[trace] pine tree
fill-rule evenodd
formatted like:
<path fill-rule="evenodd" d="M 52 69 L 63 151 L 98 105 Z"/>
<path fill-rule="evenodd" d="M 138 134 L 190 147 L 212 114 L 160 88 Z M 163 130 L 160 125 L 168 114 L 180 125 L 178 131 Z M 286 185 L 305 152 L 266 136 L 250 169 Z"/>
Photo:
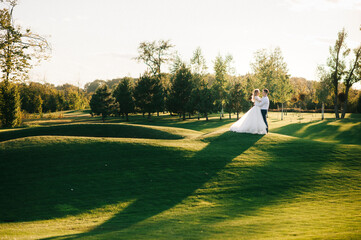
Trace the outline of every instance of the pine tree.
<path fill-rule="evenodd" d="M 208 114 L 212 112 L 214 108 L 214 103 L 215 99 L 211 89 L 208 87 L 207 83 L 203 80 L 201 80 L 198 86 L 193 89 L 190 103 L 192 104 L 194 108 L 198 113 L 198 120 L 200 119 L 200 115 L 205 116 L 207 121 L 208 119 Z"/>
<path fill-rule="evenodd" d="M 20 96 L 16 85 L 4 80 L 4 81 L 0 83 L 0 115 L 1 123 L 2 127 L 9 128 L 19 125 L 21 121 L 20 116 Z"/>
<path fill-rule="evenodd" d="M 200 93 L 200 99 L 199 108 L 199 112 L 205 116 L 207 121 L 208 121 L 208 114 L 213 112 L 214 107 L 215 97 L 213 93 L 212 89 L 210 89 L 206 83 L 202 83 L 199 93 Z"/>
<path fill-rule="evenodd" d="M 113 96 L 118 104 L 118 111 L 126 116 L 126 121 L 129 121 L 128 114 L 134 111 L 134 107 L 133 90 L 129 78 L 125 78 L 121 80 L 121 81 L 116 87 L 113 92 Z"/>
<path fill-rule="evenodd" d="M 167 105 L 169 111 L 174 112 L 178 112 L 183 116 L 183 120 L 185 120 L 185 116 L 188 105 L 191 99 L 191 95 L 193 87 L 192 80 L 193 77 L 190 69 L 185 66 L 185 64 L 182 64 L 181 69 L 177 70 L 173 77 L 171 81 L 171 87 L 168 99 Z"/>
<path fill-rule="evenodd" d="M 137 108 L 142 112 L 144 117 L 144 113 L 148 112 L 148 117 L 150 119 L 151 113 L 163 111 L 164 107 L 164 91 L 160 79 L 156 76 L 151 76 L 147 73 L 141 76 L 136 85 L 134 91 L 134 96 Z"/>
<path fill-rule="evenodd" d="M 103 122 L 105 122 L 105 118 L 111 114 L 114 108 L 114 100 L 111 93 L 108 88 L 109 87 L 105 84 L 104 84 L 99 87 L 93 95 L 90 101 L 90 105 L 92 113 L 92 114 L 97 115 L 101 115 L 102 117 Z"/>

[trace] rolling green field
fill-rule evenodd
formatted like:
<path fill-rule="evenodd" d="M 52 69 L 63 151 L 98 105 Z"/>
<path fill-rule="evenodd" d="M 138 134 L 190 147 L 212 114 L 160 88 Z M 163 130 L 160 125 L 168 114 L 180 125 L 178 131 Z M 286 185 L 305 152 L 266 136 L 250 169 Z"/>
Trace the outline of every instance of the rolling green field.
<path fill-rule="evenodd" d="M 235 118 L 219 120 L 217 115 L 212 115 L 210 121 L 191 119 L 183 121 L 165 114 L 148 120 L 139 115 L 130 117 L 130 123 L 126 123 L 120 118 L 111 118 L 103 124 L 100 118 L 93 118 L 85 111 L 68 111 L 63 113 L 63 118 L 26 120 L 22 128 L 0 130 L 0 239 L 324 239 L 361 239 L 361 115 L 353 114 L 342 120 L 332 120 L 333 114 L 326 114 L 326 120 L 320 121 L 320 114 L 302 113 L 289 113 L 282 122 L 279 113 L 269 113 L 270 133 L 266 135 L 239 134 L 227 131 Z"/>

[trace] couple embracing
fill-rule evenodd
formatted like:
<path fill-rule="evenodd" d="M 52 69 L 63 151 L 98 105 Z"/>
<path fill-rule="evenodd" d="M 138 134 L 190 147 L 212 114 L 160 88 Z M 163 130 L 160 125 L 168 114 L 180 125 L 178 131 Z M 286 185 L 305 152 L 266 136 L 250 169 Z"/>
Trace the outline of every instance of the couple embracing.
<path fill-rule="evenodd" d="M 269 106 L 268 89 L 264 89 L 262 92 L 262 98 L 260 98 L 260 89 L 254 89 L 252 97 L 252 101 L 254 105 L 243 117 L 236 122 L 230 127 L 230 131 L 242 133 L 261 134 L 268 134 L 268 124 L 266 118 Z"/>

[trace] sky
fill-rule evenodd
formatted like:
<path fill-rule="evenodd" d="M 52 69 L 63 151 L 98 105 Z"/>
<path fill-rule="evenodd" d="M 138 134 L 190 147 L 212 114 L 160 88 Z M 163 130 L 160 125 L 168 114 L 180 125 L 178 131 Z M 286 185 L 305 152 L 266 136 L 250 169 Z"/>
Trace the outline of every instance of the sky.
<path fill-rule="evenodd" d="M 34 67 L 29 74 L 32 81 L 44 81 L 58 85 L 69 83 L 81 86 L 96 79 L 106 80 L 126 76 L 137 77 L 146 70 L 145 64 L 136 62 L 133 58 L 137 56 L 137 48 L 140 42 L 164 39 L 170 39 L 183 59 L 188 60 L 196 48 L 200 46 L 207 61 L 209 72 L 213 73 L 213 61 L 218 54 L 231 54 L 234 58 L 233 65 L 238 76 L 252 71 L 250 67 L 255 51 L 265 48 L 270 49 L 280 46 L 291 76 L 317 80 L 317 66 L 325 63 L 329 53 L 329 46 L 333 45 L 337 37 L 337 33 L 344 27 L 348 33 L 347 43 L 349 47 L 354 48 L 361 43 L 361 0 L 60 0 L 21 0 L 13 13 L 16 23 L 46 37 L 52 46 L 51 58 Z M 169 71 L 166 66 L 162 71 Z"/>

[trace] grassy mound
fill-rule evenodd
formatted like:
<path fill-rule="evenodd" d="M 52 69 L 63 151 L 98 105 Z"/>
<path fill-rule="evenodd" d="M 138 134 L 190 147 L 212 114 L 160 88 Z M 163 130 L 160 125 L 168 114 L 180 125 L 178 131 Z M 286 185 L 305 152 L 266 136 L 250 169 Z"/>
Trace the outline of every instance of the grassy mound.
<path fill-rule="evenodd" d="M 208 138 L 176 140 L 177 144 L 183 148 L 174 147 L 174 141 L 157 139 L 151 140 L 111 139 L 46 136 L 0 142 L 0 173 L 2 177 L 0 205 L 0 235 L 19 238 L 82 239 L 223 239 L 231 238 L 258 239 L 266 238 L 279 239 L 312 238 L 335 239 L 356 238 L 361 236 L 360 206 L 361 174 L 361 146 L 317 142 L 273 133 L 264 136 L 226 132 L 227 127 Z"/>
<path fill-rule="evenodd" d="M 83 124 L 66 124 L 41 127 L 34 127 L 0 131 L 0 141 L 32 136 L 52 135 L 59 136 L 77 136 L 100 137 L 136 138 L 163 139 L 180 139 L 190 135 L 190 130 L 183 129 L 183 131 L 171 129 L 156 127 L 142 125 L 122 124 L 116 124 L 88 123 Z"/>

